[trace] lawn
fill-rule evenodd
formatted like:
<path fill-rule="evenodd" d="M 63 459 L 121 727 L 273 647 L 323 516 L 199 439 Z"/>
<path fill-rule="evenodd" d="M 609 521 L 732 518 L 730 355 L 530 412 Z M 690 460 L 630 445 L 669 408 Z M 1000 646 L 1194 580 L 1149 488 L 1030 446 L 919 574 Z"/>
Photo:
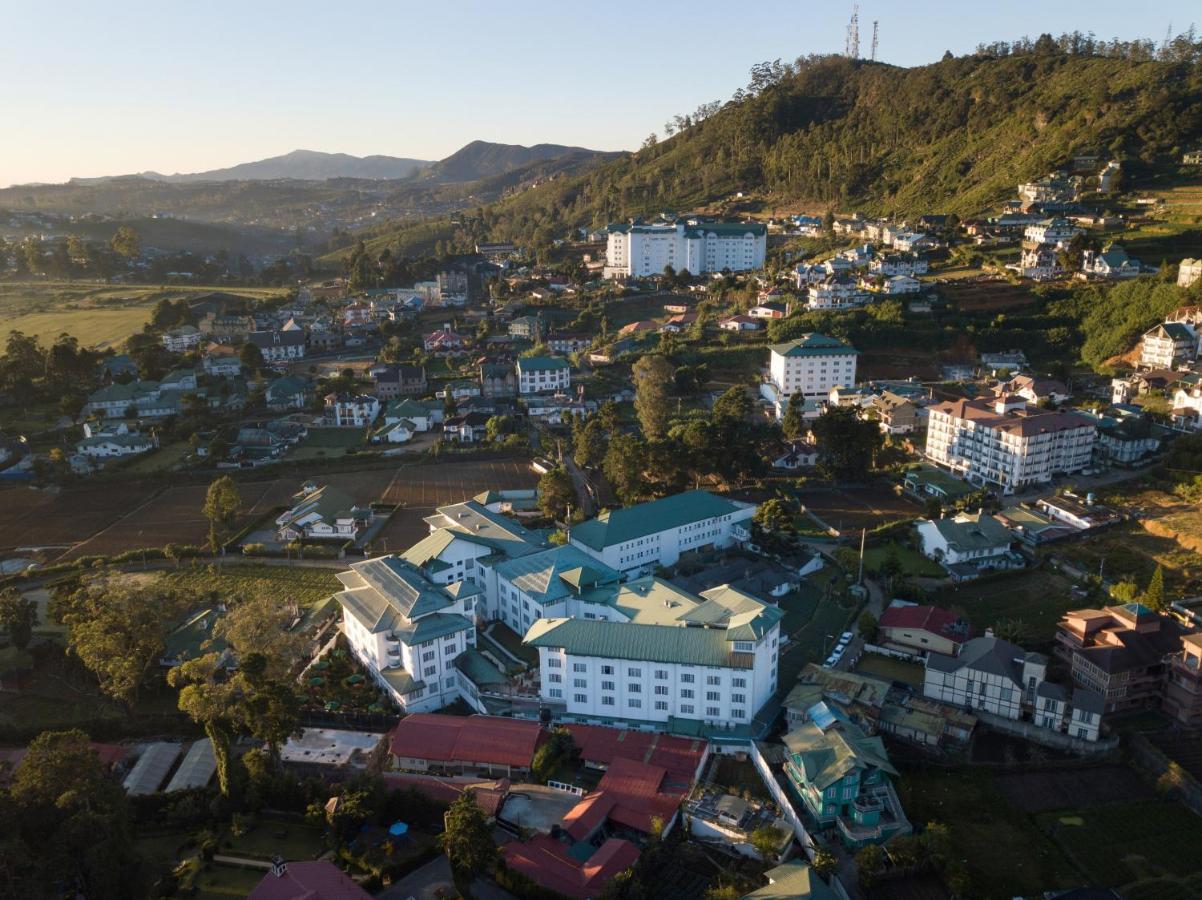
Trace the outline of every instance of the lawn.
<path fill-rule="evenodd" d="M 265 819 L 259 821 L 243 834 L 237 837 L 228 831 L 221 837 L 220 854 L 267 860 L 279 854 L 286 860 L 300 860 L 313 859 L 325 850 L 322 829 L 297 821 Z"/>
<path fill-rule="evenodd" d="M 921 687 L 924 681 L 925 668 L 919 663 L 872 653 L 863 653 L 855 669 L 857 673 Z"/>
<path fill-rule="evenodd" d="M 940 578 L 946 575 L 944 568 L 934 561 L 926 557 L 913 548 L 893 542 L 889 544 L 866 548 L 864 556 L 865 568 L 876 573 L 893 551 L 902 567 L 902 573 L 908 577 L 921 577 Z"/>
<path fill-rule="evenodd" d="M 306 459 L 343 456 L 351 449 L 365 446 L 365 430 L 357 428 L 316 428 L 310 429 L 305 440 L 289 453 L 289 459 Z"/>
<path fill-rule="evenodd" d="M 122 473 L 133 474 L 154 474 L 163 472 L 180 466 L 191 451 L 190 445 L 185 441 L 180 441 L 159 448 L 132 460 L 119 468 Z"/>
<path fill-rule="evenodd" d="M 334 569 L 306 566 L 279 566 L 233 563 L 220 568 L 212 566 L 171 571 L 165 577 L 179 587 L 202 593 L 214 593 L 221 597 L 239 597 L 250 599 L 262 597 L 292 600 L 303 608 L 310 609 L 326 601 L 341 588 Z"/>
<path fill-rule="evenodd" d="M 959 585 L 948 586 L 935 592 L 932 599 L 935 604 L 951 609 L 964 617 L 978 634 L 1004 620 L 1019 620 L 1031 641 L 1049 643 L 1056 624 L 1066 611 L 1090 605 L 1088 598 L 1075 598 L 1070 594 L 1071 582 L 1045 565 L 1020 572 L 989 577 Z"/>

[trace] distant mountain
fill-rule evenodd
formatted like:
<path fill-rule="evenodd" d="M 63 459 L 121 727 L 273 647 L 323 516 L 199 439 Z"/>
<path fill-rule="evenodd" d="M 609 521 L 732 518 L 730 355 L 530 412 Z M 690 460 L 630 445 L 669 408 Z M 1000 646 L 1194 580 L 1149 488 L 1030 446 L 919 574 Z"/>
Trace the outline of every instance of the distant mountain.
<path fill-rule="evenodd" d="M 446 183 L 473 181 L 510 172 L 537 162 L 555 159 L 570 158 L 580 162 L 608 154 L 584 148 L 553 144 L 540 144 L 529 147 L 519 145 L 494 143 L 478 140 L 470 143 L 446 158 L 431 165 L 420 173 L 421 178 Z"/>
<path fill-rule="evenodd" d="M 321 181 L 338 178 L 349 178 L 379 180 L 393 180 L 407 178 L 420 168 L 429 165 L 428 161 L 379 155 L 360 157 L 342 153 L 329 153 L 300 149 L 287 154 L 225 168 L 196 173 L 165 175 L 153 172 L 141 173 L 144 178 L 175 183 L 274 180 L 287 179 L 311 181 Z"/>

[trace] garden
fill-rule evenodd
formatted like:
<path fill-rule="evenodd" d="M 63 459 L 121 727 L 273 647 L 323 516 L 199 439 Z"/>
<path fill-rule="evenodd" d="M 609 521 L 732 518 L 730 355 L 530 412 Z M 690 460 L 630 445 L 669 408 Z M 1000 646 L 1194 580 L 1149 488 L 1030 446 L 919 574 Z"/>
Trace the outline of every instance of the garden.
<path fill-rule="evenodd" d="M 345 638 L 340 635 L 334 648 L 308 667 L 302 677 L 303 703 L 307 709 L 326 713 L 382 715 L 395 713 L 395 707 L 384 690 L 368 677 L 360 664 L 347 647 Z"/>

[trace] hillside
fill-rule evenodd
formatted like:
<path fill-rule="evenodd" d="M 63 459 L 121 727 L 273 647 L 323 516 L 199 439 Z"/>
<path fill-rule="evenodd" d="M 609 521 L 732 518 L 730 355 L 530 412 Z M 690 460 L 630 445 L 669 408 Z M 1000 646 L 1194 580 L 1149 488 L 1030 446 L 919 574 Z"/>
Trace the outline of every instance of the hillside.
<path fill-rule="evenodd" d="M 428 161 L 379 155 L 360 157 L 342 153 L 329 153 L 299 149 L 286 154 L 224 168 L 195 173 L 179 173 L 172 175 L 164 175 L 154 172 L 141 173 L 141 177 L 153 180 L 177 183 L 200 182 L 248 181 L 289 179 L 308 181 L 321 181 L 338 178 L 385 180 L 406 178 L 422 167 L 428 165 Z"/>
<path fill-rule="evenodd" d="M 976 214 L 1013 195 L 1016 183 L 1053 169 L 1073 152 L 1086 149 L 1119 155 L 1133 180 L 1148 166 L 1202 140 L 1202 72 L 1197 65 L 1118 56 L 1074 55 L 1052 49 L 1005 56 L 972 55 L 909 69 L 837 57 L 804 60 L 777 77 L 744 90 L 710 117 L 657 144 L 596 167 L 576 177 L 560 179 L 486 207 L 481 217 L 457 228 L 445 220 L 374 230 L 370 245 L 423 253 L 438 239 L 463 248 L 479 237 L 547 242 L 569 226 L 599 226 L 609 221 L 668 210 L 729 209 L 734 194 L 743 192 L 740 209 L 830 208 L 902 215 L 925 212 Z"/>
<path fill-rule="evenodd" d="M 503 174 L 524 168 L 534 163 L 555 159 L 569 159 L 582 162 L 601 153 L 583 148 L 552 144 L 540 144 L 529 147 L 518 145 L 492 143 L 478 140 L 470 143 L 446 158 L 430 165 L 420 173 L 423 179 L 442 182 L 468 182 Z"/>

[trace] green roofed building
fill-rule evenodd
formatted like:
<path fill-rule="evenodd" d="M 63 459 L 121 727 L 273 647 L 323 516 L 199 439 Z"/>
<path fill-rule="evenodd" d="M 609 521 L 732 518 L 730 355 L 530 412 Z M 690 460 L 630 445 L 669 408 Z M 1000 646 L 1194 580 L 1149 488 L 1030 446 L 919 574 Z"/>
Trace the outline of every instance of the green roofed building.
<path fill-rule="evenodd" d="M 550 392 L 560 393 L 570 388 L 571 378 L 570 365 L 566 359 L 555 357 L 537 356 L 518 359 L 516 365 L 519 394 L 523 395 Z"/>
<path fill-rule="evenodd" d="M 533 620 L 526 631 L 524 642 L 539 649 L 542 701 L 568 717 L 662 723 L 689 722 L 714 728 L 747 727 L 776 690 L 781 610 L 724 584 L 696 596 L 663 580 L 650 576 L 619 584 L 616 572 L 596 567 L 570 548 L 558 548 L 559 560 L 520 560 L 510 566 L 527 563 L 514 582 L 502 578 L 502 604 L 510 604 L 524 623 L 528 608 Z M 541 605 L 539 597 L 554 598 Z"/>
<path fill-rule="evenodd" d="M 763 876 L 768 880 L 768 885 L 744 895 L 742 900 L 835 900 L 838 896 L 814 871 L 808 863 L 802 859 L 794 859 L 766 871 Z"/>
<path fill-rule="evenodd" d="M 607 511 L 593 519 L 573 528 L 570 537 L 571 545 L 628 578 L 651 573 L 658 567 L 674 565 L 684 552 L 709 548 L 724 548 L 749 538 L 749 522 L 757 508 L 755 504 L 731 500 L 709 492 L 696 490 L 621 509 Z"/>

